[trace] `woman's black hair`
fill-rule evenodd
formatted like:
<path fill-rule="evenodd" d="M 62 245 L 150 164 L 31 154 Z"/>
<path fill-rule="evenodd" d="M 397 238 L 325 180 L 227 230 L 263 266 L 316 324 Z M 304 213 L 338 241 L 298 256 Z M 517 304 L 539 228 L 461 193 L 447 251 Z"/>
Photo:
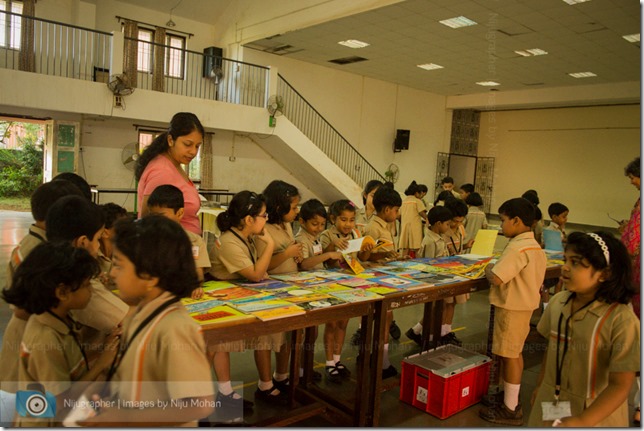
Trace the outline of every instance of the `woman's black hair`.
<path fill-rule="evenodd" d="M 420 192 L 419 187 L 415 180 L 410 183 L 410 184 L 404 192 L 406 196 L 412 196 Z"/>
<path fill-rule="evenodd" d="M 383 185 L 383 182 L 379 180 L 373 179 L 375 180 L 370 180 L 365 186 L 363 191 L 362 194 L 363 205 L 366 205 L 367 198 L 365 197 L 372 191 L 378 188 Z"/>
<path fill-rule="evenodd" d="M 135 170 L 135 179 L 139 181 L 142 175 L 150 161 L 159 155 L 167 152 L 169 147 L 168 140 L 168 134 L 176 141 L 179 137 L 188 135 L 195 131 L 200 132 L 202 136 L 205 135 L 205 131 L 201 123 L 195 114 L 187 112 L 178 112 L 171 119 L 168 131 L 163 133 L 156 137 L 153 141 L 137 159 Z"/>
<path fill-rule="evenodd" d="M 521 196 L 522 198 L 526 199 L 532 203 L 533 205 L 538 206 L 540 202 L 538 195 L 536 191 L 532 189 L 525 191 Z"/>
<path fill-rule="evenodd" d="M 23 309 L 32 314 L 41 314 L 57 306 L 60 302 L 56 296 L 56 288 L 62 285 L 73 291 L 77 290 L 87 281 L 100 273 L 100 267 L 97 260 L 91 256 L 87 250 L 75 247 L 68 243 L 43 242 L 34 248 L 17 268 L 11 283 L 11 287 L 2 291 L 2 297 L 8 303 Z"/>
<path fill-rule="evenodd" d="M 228 231 L 233 227 L 241 229 L 243 220 L 246 216 L 257 217 L 265 204 L 265 198 L 260 194 L 245 190 L 234 195 L 228 206 L 227 210 L 221 213 L 217 216 L 216 223 L 221 233 Z"/>
<path fill-rule="evenodd" d="M 444 190 L 439 193 L 439 194 L 434 202 L 434 206 L 436 206 L 437 205 L 439 201 L 443 201 L 445 203 L 449 200 L 456 200 L 456 199 L 452 192 L 448 190 Z"/>
<path fill-rule="evenodd" d="M 327 212 L 323 204 L 319 200 L 315 199 L 309 199 L 301 205 L 299 213 L 299 217 L 305 222 L 317 216 L 327 219 L 328 217 Z"/>
<path fill-rule="evenodd" d="M 48 212 L 51 206 L 59 199 L 66 196 L 74 195 L 84 197 L 79 188 L 70 181 L 61 179 L 57 179 L 40 185 L 36 189 L 32 194 L 30 200 L 32 215 L 35 221 L 45 221 Z"/>
<path fill-rule="evenodd" d="M 119 205 L 110 202 L 110 203 L 103 204 L 99 205 L 100 208 L 104 215 L 105 223 L 105 228 L 108 229 L 112 228 L 115 222 L 119 219 L 127 216 L 127 210 Z"/>
<path fill-rule="evenodd" d="M 105 224 L 104 215 L 98 205 L 88 201 L 80 196 L 73 195 L 63 197 L 59 199 L 52 205 L 47 214 L 46 219 L 46 234 L 49 241 L 55 242 L 59 241 L 70 242 L 82 236 L 86 236 L 90 241 Z"/>
<path fill-rule="evenodd" d="M 640 157 L 638 157 L 631 161 L 625 168 L 625 175 L 628 176 L 629 174 L 635 177 L 640 178 L 641 169 L 640 164 Z"/>
<path fill-rule="evenodd" d="M 463 217 L 467 216 L 468 211 L 467 204 L 463 200 L 454 198 L 455 199 L 449 199 L 445 200 L 444 206 L 449 209 L 452 213 L 454 217 Z"/>
<path fill-rule="evenodd" d="M 466 204 L 472 206 L 479 206 L 483 205 L 483 201 L 482 198 L 479 193 L 475 192 L 472 192 L 466 197 L 465 202 Z"/>
<path fill-rule="evenodd" d="M 334 217 L 338 217 L 344 211 L 356 212 L 356 207 L 354 203 L 349 200 L 345 199 L 341 199 L 333 202 L 329 207 L 329 214 Z"/>
<path fill-rule="evenodd" d="M 62 172 L 55 176 L 51 181 L 58 180 L 65 180 L 70 182 L 75 185 L 86 199 L 91 202 L 92 200 L 92 195 L 91 188 L 88 182 L 82 177 L 72 172 Z"/>
<path fill-rule="evenodd" d="M 189 296 L 200 284 L 192 251 L 192 245 L 188 236 L 180 224 L 161 215 L 152 214 L 138 220 L 122 219 L 115 223 L 114 247 L 134 264 L 137 276 L 141 278 L 152 277 L 158 277 L 158 287 L 179 297 Z"/>
<path fill-rule="evenodd" d="M 294 198 L 299 197 L 299 192 L 296 187 L 281 180 L 274 180 L 268 185 L 262 193 L 266 200 L 266 206 L 268 214 L 268 222 L 272 224 L 277 224 L 282 223 L 283 216 L 291 211 L 291 205 Z"/>
<path fill-rule="evenodd" d="M 573 232 L 568 236 L 565 249 L 572 251 L 580 255 L 590 263 L 595 270 L 602 270 L 608 268 L 606 281 L 600 283 L 594 298 L 607 303 L 617 303 L 628 304 L 636 292 L 632 282 L 632 272 L 631 259 L 625 246 L 610 233 L 603 231 L 597 231 L 593 232 L 602 238 L 608 249 L 610 265 L 608 264 L 601 246 L 597 240 L 584 232 Z"/>

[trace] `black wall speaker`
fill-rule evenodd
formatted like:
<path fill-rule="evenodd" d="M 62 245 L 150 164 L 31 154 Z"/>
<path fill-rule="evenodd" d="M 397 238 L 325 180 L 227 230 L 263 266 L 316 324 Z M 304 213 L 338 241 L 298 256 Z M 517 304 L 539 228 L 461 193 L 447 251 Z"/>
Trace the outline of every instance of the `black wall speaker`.
<path fill-rule="evenodd" d="M 397 129 L 396 133 L 396 137 L 394 143 L 394 152 L 399 152 L 403 150 L 408 150 L 409 148 L 410 130 Z"/>
<path fill-rule="evenodd" d="M 224 49 L 212 46 L 204 49 L 203 72 L 203 77 L 207 78 L 211 76 L 210 75 L 211 70 L 215 67 L 222 67 L 222 62 L 223 50 Z"/>

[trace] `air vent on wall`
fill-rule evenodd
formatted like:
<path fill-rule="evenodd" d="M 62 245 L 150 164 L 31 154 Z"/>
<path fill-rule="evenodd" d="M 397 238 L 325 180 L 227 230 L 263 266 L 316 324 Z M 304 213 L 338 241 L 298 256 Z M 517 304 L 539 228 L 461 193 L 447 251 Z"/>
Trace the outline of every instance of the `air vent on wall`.
<path fill-rule="evenodd" d="M 329 62 L 341 65 L 344 65 L 359 62 L 368 60 L 369 59 L 357 56 L 351 56 L 349 57 L 345 57 L 332 60 L 329 60 Z"/>

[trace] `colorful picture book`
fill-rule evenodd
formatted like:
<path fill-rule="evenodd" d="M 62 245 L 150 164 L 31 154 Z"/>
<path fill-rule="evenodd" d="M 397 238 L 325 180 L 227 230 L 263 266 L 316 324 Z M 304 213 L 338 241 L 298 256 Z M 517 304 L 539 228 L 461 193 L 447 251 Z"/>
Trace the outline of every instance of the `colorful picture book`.
<path fill-rule="evenodd" d="M 330 283 L 323 284 L 310 287 L 309 289 L 315 292 L 324 293 L 330 293 L 334 292 L 350 290 L 352 287 L 342 285 L 337 283 L 332 282 Z"/>
<path fill-rule="evenodd" d="M 350 289 L 352 290 L 332 292 L 330 294 L 335 297 L 339 298 L 347 302 L 356 302 L 376 300 L 377 299 L 382 298 L 382 296 L 365 289 Z"/>
<path fill-rule="evenodd" d="M 181 302 L 185 307 L 188 313 L 193 313 L 207 310 L 220 305 L 224 305 L 223 301 L 206 297 L 202 297 L 201 299 L 183 298 L 182 297 Z"/>
<path fill-rule="evenodd" d="M 227 281 L 212 280 L 214 281 L 208 281 L 203 283 L 202 286 L 203 290 L 206 292 L 219 289 L 226 288 L 234 287 L 237 285 L 231 282 Z"/>
<path fill-rule="evenodd" d="M 290 305 L 291 303 L 283 299 L 277 299 L 274 298 L 270 299 L 260 300 L 239 304 L 233 304 L 234 307 L 240 311 L 247 313 L 274 308 Z"/>
<path fill-rule="evenodd" d="M 364 271 L 364 268 L 360 263 L 357 257 L 353 254 L 351 254 L 343 253 L 342 255 L 346 263 L 351 271 L 355 274 L 359 274 Z"/>
<path fill-rule="evenodd" d="M 247 281 L 239 282 L 235 283 L 240 286 L 257 290 L 270 290 L 279 289 L 292 286 L 292 284 L 276 279 L 269 278 L 258 282 L 253 282 Z"/>
<path fill-rule="evenodd" d="M 262 310 L 255 311 L 251 313 L 249 313 L 263 321 L 267 321 L 282 318 L 303 314 L 306 313 L 304 309 L 294 304 L 290 304 L 284 306 Z"/>
<path fill-rule="evenodd" d="M 371 280 L 382 286 L 399 289 L 405 290 L 406 289 L 412 289 L 416 288 L 425 287 L 425 285 L 423 282 L 409 278 L 393 276 L 389 275 L 390 276 L 376 278 Z"/>
<path fill-rule="evenodd" d="M 561 232 L 557 230 L 545 229 L 543 231 L 543 236 L 546 250 L 563 252 L 564 249 L 561 234 Z"/>
<path fill-rule="evenodd" d="M 304 302 L 299 302 L 297 305 L 307 311 L 319 309 L 344 304 L 347 302 L 337 297 L 329 296 L 322 299 Z"/>
<path fill-rule="evenodd" d="M 258 291 L 239 286 L 235 286 L 233 287 L 213 290 L 204 292 L 204 297 L 210 299 L 217 299 L 225 302 L 233 300 L 245 298 L 253 296 L 257 297 L 261 293 Z"/>
<path fill-rule="evenodd" d="M 449 273 L 428 273 L 422 272 L 411 276 L 416 280 L 420 281 L 429 286 L 436 286 L 458 282 L 467 280 L 467 278 L 459 276 Z"/>
<path fill-rule="evenodd" d="M 341 285 L 353 288 L 358 287 L 368 287 L 378 283 L 374 282 L 374 278 L 351 277 L 353 278 L 348 278 L 336 281 L 336 283 Z"/>
<path fill-rule="evenodd" d="M 325 299 L 330 297 L 329 293 L 317 292 L 313 292 L 306 295 L 294 296 L 287 298 L 283 298 L 290 303 L 298 304 L 306 302 L 315 301 Z"/>
<path fill-rule="evenodd" d="M 271 279 L 272 278 L 283 281 L 283 282 L 301 285 L 310 285 L 319 284 L 329 281 L 326 279 L 315 275 L 311 272 L 298 272 L 296 273 L 281 274 L 271 275 Z"/>
<path fill-rule="evenodd" d="M 206 310 L 205 310 L 189 314 L 194 319 L 201 325 L 210 325 L 227 322 L 249 320 L 255 319 L 255 317 L 249 314 L 246 314 L 228 305 L 219 305 Z"/>
<path fill-rule="evenodd" d="M 331 269 L 322 270 L 312 271 L 311 273 L 313 276 L 323 278 L 327 280 L 335 280 L 352 277 L 352 275 L 348 273 L 340 272 Z"/>
<path fill-rule="evenodd" d="M 379 268 L 380 271 L 387 274 L 394 275 L 398 275 L 402 276 L 409 275 L 420 272 L 420 270 L 416 269 L 414 269 L 408 266 L 406 267 L 402 267 L 398 266 L 400 267 L 383 267 Z"/>

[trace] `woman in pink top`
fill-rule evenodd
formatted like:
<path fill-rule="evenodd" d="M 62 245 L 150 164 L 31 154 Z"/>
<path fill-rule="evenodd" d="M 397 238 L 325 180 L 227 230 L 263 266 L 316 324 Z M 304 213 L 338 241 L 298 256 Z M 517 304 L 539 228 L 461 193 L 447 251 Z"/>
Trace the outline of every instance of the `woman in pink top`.
<path fill-rule="evenodd" d="M 147 201 L 151 193 L 157 186 L 167 184 L 174 185 L 183 192 L 184 200 L 184 215 L 181 221 L 182 226 L 187 230 L 201 235 L 200 223 L 197 214 L 200 208 L 200 198 L 196 188 L 181 165 L 188 165 L 197 155 L 204 138 L 204 129 L 198 118 L 193 113 L 181 112 L 173 116 L 168 131 L 163 133 L 156 138 L 138 159 L 135 171 L 135 176 L 138 181 L 138 198 L 139 218 L 145 216 L 148 212 Z"/>

